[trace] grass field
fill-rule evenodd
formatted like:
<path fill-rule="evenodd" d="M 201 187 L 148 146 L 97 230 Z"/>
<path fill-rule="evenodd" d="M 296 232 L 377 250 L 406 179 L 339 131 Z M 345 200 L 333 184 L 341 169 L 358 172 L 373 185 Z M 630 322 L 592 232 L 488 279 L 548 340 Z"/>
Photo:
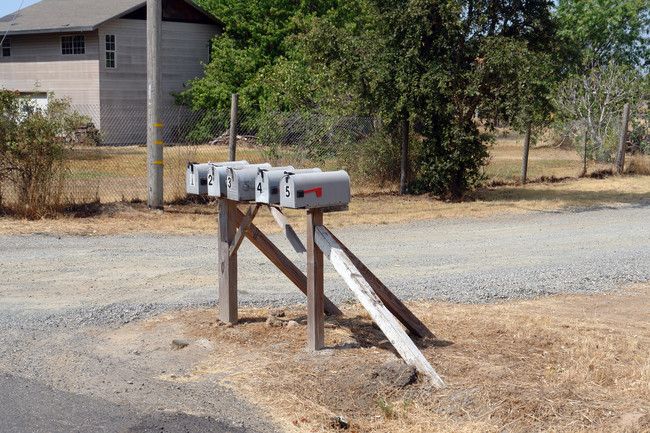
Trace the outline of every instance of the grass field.
<path fill-rule="evenodd" d="M 64 186 L 63 201 L 71 203 L 86 203 L 98 200 L 104 203 L 120 201 L 147 200 L 146 173 L 147 150 L 145 146 L 130 146 L 116 147 L 100 146 L 96 147 L 77 147 L 72 151 Z M 185 197 L 185 170 L 188 162 L 224 161 L 228 159 L 228 147 L 223 145 L 167 146 L 164 151 L 164 201 L 173 202 Z M 574 148 L 555 148 L 542 143 L 530 150 L 528 168 L 528 179 L 531 183 L 541 179 L 550 179 L 579 176 L 582 171 L 582 160 Z M 490 161 L 483 169 L 487 184 L 500 185 L 504 184 L 515 185 L 520 182 L 523 150 L 523 138 L 513 133 L 508 134 L 502 132 L 495 145 L 490 148 Z M 305 149 L 282 149 L 273 153 L 267 148 L 241 140 L 238 144 L 237 159 L 245 159 L 251 163 L 270 162 L 274 165 L 293 165 L 297 168 L 319 167 L 325 170 L 336 170 L 346 165 L 335 157 L 325 159 L 313 160 Z M 397 192 L 398 184 L 380 186 L 358 179 L 355 174 L 351 169 L 352 191 L 354 195 Z M 587 175 L 611 168 L 611 164 L 589 162 Z M 6 185 L 3 191 L 3 202 L 9 204 L 17 198 L 10 186 Z M 637 166 L 643 166 L 641 171 L 650 172 L 650 156 L 636 157 Z"/>

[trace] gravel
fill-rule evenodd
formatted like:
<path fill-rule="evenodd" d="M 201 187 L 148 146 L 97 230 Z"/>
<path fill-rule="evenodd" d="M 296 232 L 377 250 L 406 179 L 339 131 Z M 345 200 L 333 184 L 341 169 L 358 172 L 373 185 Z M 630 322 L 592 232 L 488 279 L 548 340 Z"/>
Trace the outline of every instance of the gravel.
<path fill-rule="evenodd" d="M 335 230 L 338 237 L 402 300 L 439 300 L 464 303 L 484 303 L 569 293 L 591 294 L 614 290 L 624 284 L 650 281 L 650 245 L 649 202 L 619 208 L 601 208 L 578 212 L 537 213 L 481 219 L 468 218 L 417 222 L 399 225 L 367 226 Z M 92 325 L 122 324 L 167 311 L 196 307 L 214 307 L 218 303 L 216 238 L 211 236 L 145 235 L 119 235 L 95 237 L 36 235 L 0 236 L 0 260 L 5 279 L 0 285 L 0 295 L 4 299 L 0 324 L 27 327 L 74 327 Z M 244 242 L 238 254 L 240 305 L 276 307 L 305 303 L 305 297 L 250 243 Z M 326 262 L 326 293 L 336 304 L 351 300 L 354 295 Z M 298 258 L 280 234 L 268 236 L 292 259 Z"/>

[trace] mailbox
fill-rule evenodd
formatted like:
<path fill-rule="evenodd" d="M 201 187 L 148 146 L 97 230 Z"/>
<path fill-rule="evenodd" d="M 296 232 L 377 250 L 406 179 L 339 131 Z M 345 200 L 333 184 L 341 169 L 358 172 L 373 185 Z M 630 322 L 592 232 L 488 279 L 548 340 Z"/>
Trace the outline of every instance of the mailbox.
<path fill-rule="evenodd" d="M 209 163 L 207 174 L 207 193 L 209 196 L 224 197 L 226 196 L 226 172 L 228 167 L 249 165 L 247 161 L 242 160 L 240 161 L 236 161 L 213 163 Z"/>
<path fill-rule="evenodd" d="M 249 201 L 255 199 L 255 180 L 259 167 L 271 171 L 278 170 L 282 172 L 285 170 L 292 170 L 293 166 L 279 167 L 273 167 L 269 164 L 254 165 L 235 167 L 228 167 L 226 175 L 227 198 L 236 201 Z"/>
<path fill-rule="evenodd" d="M 273 204 L 279 204 L 280 200 L 279 188 L 281 179 L 288 174 L 321 172 L 320 168 L 294 170 L 290 171 L 271 170 L 271 171 L 261 168 L 258 170 L 255 182 L 255 200 L 260 203 Z"/>
<path fill-rule="evenodd" d="M 280 183 L 280 205 L 284 207 L 297 209 L 304 208 L 324 207 L 344 205 L 348 204 L 351 198 L 350 185 L 350 179 L 348 173 L 343 170 L 330 172 L 320 172 L 288 174 L 283 177 Z"/>
<path fill-rule="evenodd" d="M 189 194 L 207 194 L 207 179 L 208 163 L 196 163 L 188 162 L 186 173 L 186 192 Z"/>

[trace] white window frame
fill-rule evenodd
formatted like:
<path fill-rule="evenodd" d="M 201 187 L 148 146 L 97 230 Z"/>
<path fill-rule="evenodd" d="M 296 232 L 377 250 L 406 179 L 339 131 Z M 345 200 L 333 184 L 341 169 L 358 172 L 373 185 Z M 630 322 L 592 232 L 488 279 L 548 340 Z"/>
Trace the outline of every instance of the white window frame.
<path fill-rule="evenodd" d="M 105 68 L 110 69 L 116 69 L 117 65 L 116 58 L 116 34 L 106 34 L 104 38 L 105 46 Z M 109 54 L 112 54 L 111 59 L 109 59 Z M 112 38 L 112 41 L 109 41 L 109 38 Z M 113 64 L 109 64 L 110 61 Z"/>
<path fill-rule="evenodd" d="M 61 55 L 67 56 L 68 55 L 85 55 L 85 35 L 81 34 L 75 35 L 61 35 Z M 70 46 L 63 46 L 67 43 Z"/>

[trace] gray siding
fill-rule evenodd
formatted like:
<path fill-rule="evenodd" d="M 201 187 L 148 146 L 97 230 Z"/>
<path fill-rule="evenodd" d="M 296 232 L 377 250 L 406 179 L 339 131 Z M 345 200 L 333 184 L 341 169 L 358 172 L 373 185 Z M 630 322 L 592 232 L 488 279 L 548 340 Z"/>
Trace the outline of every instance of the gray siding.
<path fill-rule="evenodd" d="M 141 20 L 118 19 L 99 28 L 100 54 L 100 96 L 101 104 L 134 106 L 139 105 L 146 105 L 146 22 Z M 165 21 L 162 26 L 163 32 L 162 50 L 163 78 L 163 104 L 172 105 L 174 100 L 170 93 L 180 93 L 183 89 L 183 84 L 192 79 L 203 74 L 202 62 L 207 62 L 209 57 L 208 46 L 209 41 L 218 31 L 217 25 L 170 22 Z M 105 38 L 106 34 L 114 34 L 116 38 L 116 68 L 112 69 L 105 67 Z"/>
<path fill-rule="evenodd" d="M 66 33 L 58 34 L 8 35 L 11 42 L 11 57 L 0 57 L 0 87 L 23 92 L 54 92 L 56 97 L 69 97 L 72 104 L 99 104 L 99 66 L 98 35 L 96 31 L 85 33 L 85 55 L 61 55 L 61 35 L 71 35 Z"/>

